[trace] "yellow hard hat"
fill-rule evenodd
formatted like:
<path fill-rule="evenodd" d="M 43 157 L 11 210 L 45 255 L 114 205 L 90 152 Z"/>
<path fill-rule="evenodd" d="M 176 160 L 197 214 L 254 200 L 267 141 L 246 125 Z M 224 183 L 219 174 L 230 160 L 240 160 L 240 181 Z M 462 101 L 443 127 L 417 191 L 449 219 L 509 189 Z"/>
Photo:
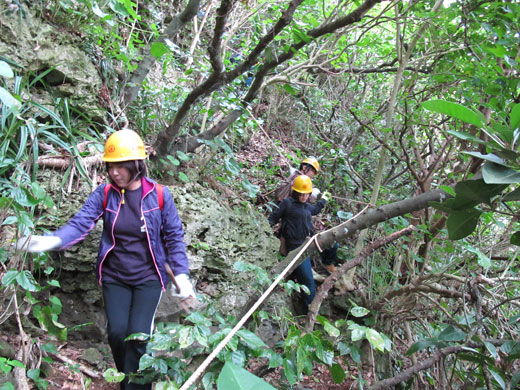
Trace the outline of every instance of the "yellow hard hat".
<path fill-rule="evenodd" d="M 312 191 L 312 182 L 310 178 L 305 175 L 301 175 L 297 177 L 296 178 L 293 183 L 292 190 L 293 190 L 300 193 L 311 193 Z"/>
<path fill-rule="evenodd" d="M 310 165 L 315 169 L 316 173 L 318 173 L 320 168 L 320 165 L 317 159 L 313 157 L 308 157 L 302 161 L 301 164 L 306 164 Z"/>
<path fill-rule="evenodd" d="M 144 143 L 140 136 L 135 131 L 128 129 L 122 129 L 110 135 L 105 144 L 104 157 L 101 159 L 106 162 L 119 162 L 133 160 L 142 160 L 146 158 L 146 155 Z"/>

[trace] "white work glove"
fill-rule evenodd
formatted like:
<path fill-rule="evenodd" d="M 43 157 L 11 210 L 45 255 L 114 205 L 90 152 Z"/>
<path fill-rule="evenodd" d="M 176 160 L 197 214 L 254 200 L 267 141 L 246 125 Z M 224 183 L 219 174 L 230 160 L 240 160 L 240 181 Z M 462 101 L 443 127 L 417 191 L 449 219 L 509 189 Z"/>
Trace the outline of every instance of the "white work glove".
<path fill-rule="evenodd" d="M 318 188 L 313 188 L 311 194 L 312 197 L 317 198 L 318 196 L 321 192 Z"/>
<path fill-rule="evenodd" d="M 33 235 L 20 238 L 17 242 L 16 249 L 26 251 L 31 253 L 40 252 L 44 252 L 52 250 L 60 246 L 62 242 L 59 237 L 51 236 L 41 236 Z"/>
<path fill-rule="evenodd" d="M 187 274 L 180 274 L 175 276 L 175 281 L 179 287 L 180 291 L 178 291 L 173 281 L 170 288 L 170 294 L 175 297 L 180 297 L 178 298 L 185 299 L 191 297 L 196 298 L 196 294 Z"/>
<path fill-rule="evenodd" d="M 328 202 L 332 197 L 331 193 L 327 191 L 325 191 L 322 195 L 322 199 L 323 199 Z"/>

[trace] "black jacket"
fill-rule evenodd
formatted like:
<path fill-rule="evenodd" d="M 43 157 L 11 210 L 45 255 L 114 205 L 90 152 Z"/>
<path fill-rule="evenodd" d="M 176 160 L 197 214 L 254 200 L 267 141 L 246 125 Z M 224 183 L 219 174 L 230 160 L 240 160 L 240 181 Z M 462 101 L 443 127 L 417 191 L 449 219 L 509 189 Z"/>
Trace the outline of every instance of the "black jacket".
<path fill-rule="evenodd" d="M 291 250 L 299 246 L 304 242 L 305 238 L 314 234 L 312 219 L 312 215 L 317 215 L 325 205 L 326 201 L 322 199 L 314 204 L 299 202 L 288 196 L 278 206 L 269 216 L 268 219 L 271 226 L 276 224 L 281 219 L 282 221 L 281 234 L 286 240 L 287 249 Z"/>

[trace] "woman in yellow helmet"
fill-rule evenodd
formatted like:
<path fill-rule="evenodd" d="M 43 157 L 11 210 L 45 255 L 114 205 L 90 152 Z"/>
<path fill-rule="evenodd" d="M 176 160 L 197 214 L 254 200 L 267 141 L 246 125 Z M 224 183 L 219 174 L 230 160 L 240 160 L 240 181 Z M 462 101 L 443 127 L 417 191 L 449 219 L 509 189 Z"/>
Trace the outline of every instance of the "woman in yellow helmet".
<path fill-rule="evenodd" d="M 146 176 L 146 154 L 143 141 L 136 132 L 127 129 L 115 132 L 106 141 L 103 159 L 106 163 L 110 184 L 102 184 L 91 194 L 82 208 L 67 224 L 49 236 L 33 236 L 20 240 L 18 247 L 33 253 L 51 250 L 64 250 L 82 241 L 94 227 L 99 219 L 103 218 L 103 231 L 97 261 L 96 273 L 102 288 L 107 321 L 108 339 L 117 369 L 127 375 L 121 385 L 122 390 L 151 389 L 151 384 L 137 384 L 132 382 L 132 377 L 138 371 L 139 361 L 146 349 L 146 343 L 138 340 L 124 341 L 131 333 L 152 333 L 155 312 L 169 279 L 169 272 L 173 271 L 173 278 L 177 289 L 174 293 L 182 299 L 196 296 L 188 277 L 189 267 L 183 240 L 183 228 L 170 192 Z"/>
<path fill-rule="evenodd" d="M 271 226 L 274 226 L 280 219 L 282 223 L 281 230 L 281 237 L 285 239 L 286 251 L 284 255 L 300 246 L 304 242 L 306 238 L 314 234 L 314 230 L 312 220 L 312 216 L 318 214 L 325 206 L 328 195 L 326 194 L 318 201 L 314 204 L 307 203 L 313 188 L 311 178 L 305 175 L 301 175 L 295 178 L 292 188 L 291 196 L 282 200 L 276 209 L 269 215 L 268 219 Z M 292 274 L 298 283 L 305 285 L 309 290 L 309 294 L 303 294 L 303 301 L 306 312 L 309 305 L 314 298 L 316 290 L 315 283 L 312 273 L 311 260 L 308 258 L 296 268 Z"/>

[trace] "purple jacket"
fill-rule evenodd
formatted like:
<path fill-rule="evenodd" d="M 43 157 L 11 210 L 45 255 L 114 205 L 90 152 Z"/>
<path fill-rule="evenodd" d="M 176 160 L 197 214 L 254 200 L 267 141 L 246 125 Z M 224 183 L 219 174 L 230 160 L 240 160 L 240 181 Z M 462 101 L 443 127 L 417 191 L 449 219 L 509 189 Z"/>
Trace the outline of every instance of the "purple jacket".
<path fill-rule="evenodd" d="M 141 210 L 145 220 L 146 233 L 149 247 L 155 267 L 159 276 L 163 290 L 168 282 L 169 278 L 164 265 L 169 264 L 175 275 L 183 274 L 189 274 L 189 266 L 183 239 L 184 235 L 182 224 L 171 195 L 167 187 L 164 187 L 164 200 L 162 212 L 159 207 L 157 193 L 154 189 L 156 183 L 148 178 L 142 178 L 143 195 L 141 203 Z M 113 184 L 107 194 L 106 209 L 103 209 L 106 184 L 102 184 L 90 195 L 81 209 L 68 223 L 53 234 L 63 240 L 59 250 L 67 249 L 84 240 L 95 226 L 97 221 L 102 217 L 104 222 L 96 269 L 100 285 L 102 278 L 102 268 L 107 255 L 115 247 L 115 239 L 113 233 L 114 225 L 120 209 L 121 193 L 118 187 Z"/>

